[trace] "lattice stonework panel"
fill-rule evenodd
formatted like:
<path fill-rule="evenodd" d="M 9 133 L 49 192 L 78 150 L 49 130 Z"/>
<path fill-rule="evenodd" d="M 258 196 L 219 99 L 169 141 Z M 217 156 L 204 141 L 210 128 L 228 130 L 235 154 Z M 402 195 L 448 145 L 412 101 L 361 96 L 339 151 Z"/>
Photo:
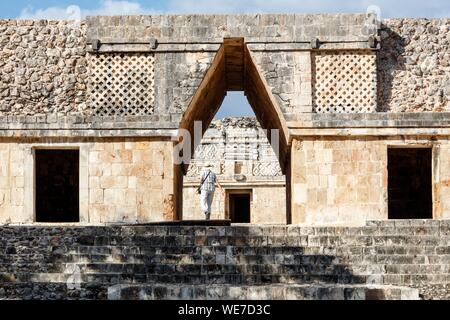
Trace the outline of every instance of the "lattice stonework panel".
<path fill-rule="evenodd" d="M 376 53 L 369 51 L 328 51 L 322 52 L 314 53 L 314 59 L 313 98 L 314 111 L 318 113 L 368 113 L 376 111 L 376 90 L 377 86 L 376 65 Z"/>
<path fill-rule="evenodd" d="M 280 166 L 278 162 L 274 161 L 275 162 L 261 162 L 255 163 L 255 165 L 253 169 L 253 175 L 256 176 L 283 176 L 282 171 Z"/>
<path fill-rule="evenodd" d="M 154 69 L 155 59 L 154 54 L 142 53 L 109 53 L 105 54 L 93 54 L 89 55 L 89 66 L 90 72 L 89 89 L 89 103 L 95 115 L 104 116 L 126 116 L 149 115 L 153 114 L 155 97 L 154 88 Z"/>

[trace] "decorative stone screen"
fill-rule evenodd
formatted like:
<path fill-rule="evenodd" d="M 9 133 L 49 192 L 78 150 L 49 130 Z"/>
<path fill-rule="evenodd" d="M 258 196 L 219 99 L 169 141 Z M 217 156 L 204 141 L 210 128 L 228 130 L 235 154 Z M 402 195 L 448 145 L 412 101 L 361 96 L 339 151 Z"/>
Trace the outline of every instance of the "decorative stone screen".
<path fill-rule="evenodd" d="M 272 161 L 274 162 L 261 162 L 255 163 L 254 167 L 253 168 L 253 175 L 256 176 L 283 176 L 282 171 L 280 166 L 278 162 L 276 161 Z"/>
<path fill-rule="evenodd" d="M 204 144 L 206 145 L 202 145 L 198 146 L 196 151 L 195 152 L 195 158 L 199 159 L 208 160 L 218 160 L 219 156 L 218 154 L 219 150 L 218 146 L 214 144 Z"/>
<path fill-rule="evenodd" d="M 361 50 L 359 51 L 336 51 L 318 52 L 313 54 L 314 73 L 313 82 L 313 105 L 315 113 L 367 113 L 376 111 L 376 90 L 377 86 L 376 65 L 376 54 L 371 51 Z"/>
<path fill-rule="evenodd" d="M 142 53 L 109 53 L 105 54 L 89 54 L 90 77 L 89 86 L 89 101 L 95 115 L 102 116 L 131 116 L 148 115 L 153 114 L 154 108 L 154 67 L 155 61 L 154 54 Z"/>

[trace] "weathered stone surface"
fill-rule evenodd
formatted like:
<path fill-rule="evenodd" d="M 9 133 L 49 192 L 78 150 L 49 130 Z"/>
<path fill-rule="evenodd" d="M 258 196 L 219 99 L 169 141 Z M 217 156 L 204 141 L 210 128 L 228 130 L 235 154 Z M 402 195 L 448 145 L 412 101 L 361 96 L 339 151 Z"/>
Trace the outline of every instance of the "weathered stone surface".
<path fill-rule="evenodd" d="M 0 94 L 2 98 L 0 104 L 0 115 L 22 115 L 71 114 L 86 113 L 86 86 L 88 74 L 86 56 L 86 27 L 85 22 L 33 20 L 0 20 Z"/>
<path fill-rule="evenodd" d="M 225 299 L 229 298 L 268 299 L 404 299 L 417 299 L 417 289 L 422 299 L 450 299 L 448 272 L 450 262 L 448 248 L 449 238 L 446 232 L 450 221 L 403 220 L 399 221 L 373 221 L 362 227 L 234 226 L 131 226 L 87 227 L 1 227 L 0 273 L 1 299 L 104 299 L 108 298 L 149 299 Z M 433 225 L 428 235 L 418 234 L 418 228 Z"/>
<path fill-rule="evenodd" d="M 5 20 L 1 21 L 0 93 L 3 97 L 0 107 L 0 115 L 60 115 L 77 114 L 90 115 L 93 111 L 89 105 L 86 89 L 90 78 L 86 51 L 91 39 L 101 39 L 101 44 L 112 46 L 118 42 L 130 45 L 148 38 L 148 48 L 152 39 L 159 39 L 162 43 L 150 52 L 155 58 L 154 106 L 146 113 L 154 113 L 155 117 L 149 121 L 160 126 L 177 126 L 224 37 L 244 37 L 286 118 L 312 112 L 312 79 L 314 63 L 311 59 L 311 48 L 303 48 L 299 52 L 293 47 L 287 47 L 286 43 L 309 44 L 312 38 L 319 38 L 320 46 L 314 50 L 329 49 L 330 41 L 340 42 L 338 49 L 346 49 L 361 52 L 368 46 L 352 47 L 350 43 L 367 43 L 370 36 L 376 36 L 378 31 L 377 24 L 373 16 L 344 14 L 340 15 L 287 15 L 223 15 L 104 17 L 92 17 L 80 22 L 50 21 L 21 21 Z M 378 86 L 378 111 L 400 112 L 417 111 L 448 111 L 448 91 L 447 35 L 449 26 L 447 19 L 393 19 L 384 21 L 380 30 L 381 50 L 377 52 Z M 163 47 L 165 41 L 182 47 L 178 49 Z M 140 48 L 131 50 L 145 54 L 146 50 Z M 130 52 L 123 48 L 114 52 Z M 18 121 L 32 123 L 24 118 Z M 44 118 L 37 118 L 38 124 Z"/>
<path fill-rule="evenodd" d="M 429 111 L 440 112 L 450 110 L 450 41 L 449 37 L 450 25 L 450 19 L 388 19 L 383 22 L 380 32 L 381 40 L 381 49 L 378 54 L 378 97 L 379 111 L 398 112 L 418 112 Z"/>
<path fill-rule="evenodd" d="M 278 159 L 263 130 L 255 117 L 231 117 L 213 121 L 196 150 L 188 169 L 187 175 L 184 179 L 183 198 L 183 219 L 205 219 L 200 206 L 200 198 L 196 191 L 199 185 L 199 180 L 206 164 L 212 164 L 221 186 L 227 190 L 224 198 L 218 191 L 215 196 L 212 207 L 211 218 L 226 219 L 231 215 L 229 211 L 230 193 L 246 190 L 251 193 L 250 210 L 252 223 L 275 223 L 286 224 L 286 215 L 282 213 L 286 211 L 286 179 L 281 170 Z"/>
<path fill-rule="evenodd" d="M 157 38 L 159 42 L 166 42 L 171 41 L 177 43 L 202 43 L 206 38 L 211 42 L 223 42 L 223 38 L 238 37 L 245 37 L 248 42 L 308 42 L 314 37 L 318 37 L 322 42 L 343 42 L 347 41 L 362 42 L 367 42 L 370 35 L 376 35 L 377 28 L 375 15 L 357 14 L 237 14 L 235 15 L 165 15 L 109 17 L 105 16 L 87 17 L 88 31 L 88 42 L 94 39 L 99 39 L 103 43 L 138 43 L 145 39 Z"/>
<path fill-rule="evenodd" d="M 133 223 L 170 220 L 174 219 L 173 205 L 174 199 L 172 141 L 156 141 L 146 138 L 137 140 L 133 139 L 84 139 L 69 140 L 59 139 L 47 141 L 32 139 L 22 139 L 19 144 L 12 140 L 0 140 L 0 219 L 0 223 L 32 223 L 35 219 L 31 202 L 32 196 L 36 187 L 32 184 L 34 172 L 33 155 L 35 148 L 64 148 L 69 145 L 80 150 L 80 165 L 79 198 L 80 206 L 79 215 L 81 223 L 110 223 L 114 222 Z"/>
<path fill-rule="evenodd" d="M 419 300 L 418 290 L 406 287 L 375 285 L 299 285 L 294 284 L 245 286 L 225 285 L 189 286 L 162 285 L 155 284 L 151 285 L 117 285 L 108 288 L 108 300 Z"/>

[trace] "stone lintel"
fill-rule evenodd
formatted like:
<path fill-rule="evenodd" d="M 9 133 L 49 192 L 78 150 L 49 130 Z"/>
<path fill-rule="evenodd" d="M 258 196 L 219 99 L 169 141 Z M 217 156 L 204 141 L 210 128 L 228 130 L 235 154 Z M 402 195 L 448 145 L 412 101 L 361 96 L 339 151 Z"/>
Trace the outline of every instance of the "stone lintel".
<path fill-rule="evenodd" d="M 292 114 L 287 116 L 287 121 L 289 129 L 314 129 L 337 128 L 450 128 L 450 113 L 446 112 L 439 113 L 435 112 L 417 113 L 379 113 L 356 113 L 352 114 L 314 113 Z"/>
<path fill-rule="evenodd" d="M 148 44 L 140 43 L 108 43 L 102 44 L 98 50 L 94 50 L 92 46 L 87 46 L 87 51 L 90 53 L 101 53 L 140 52 L 155 52 L 159 53 L 168 52 L 215 52 L 219 50 L 221 42 L 216 43 L 160 43 L 156 49 L 151 48 Z"/>
<path fill-rule="evenodd" d="M 446 128 L 375 128 L 324 128 L 320 129 L 316 128 L 296 128 L 288 130 L 290 138 L 302 136 L 342 136 L 384 136 L 382 137 L 391 136 L 450 136 L 450 126 Z"/>
<path fill-rule="evenodd" d="M 90 138 L 120 138 L 137 138 L 144 137 L 148 138 L 169 139 L 177 135 L 177 130 L 169 129 L 109 129 L 111 130 L 105 129 L 19 129 L 1 130 L 0 128 L 0 138 L 67 138 L 65 137 L 73 138 L 83 137 Z"/>
<path fill-rule="evenodd" d="M 152 49 L 147 43 L 104 43 L 96 50 L 90 45 L 86 46 L 89 53 L 100 53 L 143 52 L 154 52 L 158 53 L 171 52 L 215 52 L 219 50 L 220 46 L 223 42 L 223 38 L 215 43 L 160 43 L 156 49 Z M 251 51 L 274 51 L 311 50 L 310 42 L 245 42 Z M 350 50 L 373 50 L 367 41 L 346 41 L 322 42 L 320 48 L 317 50 Z"/>
<path fill-rule="evenodd" d="M 378 26 L 375 15 L 371 14 L 361 13 L 359 14 L 240 14 L 218 15 L 160 15 L 126 16 L 95 16 L 86 18 L 88 43 L 95 39 L 99 39 L 102 44 L 121 43 L 135 43 L 140 42 L 150 47 L 147 40 L 154 39 L 158 40 L 158 48 L 165 43 L 201 43 L 207 39 L 211 42 L 218 42 L 222 43 L 224 38 L 241 37 L 248 43 L 257 42 L 275 43 L 282 42 L 306 42 L 310 47 L 311 39 L 317 38 L 321 44 L 328 42 L 366 42 L 368 47 L 371 39 L 378 35 Z"/>

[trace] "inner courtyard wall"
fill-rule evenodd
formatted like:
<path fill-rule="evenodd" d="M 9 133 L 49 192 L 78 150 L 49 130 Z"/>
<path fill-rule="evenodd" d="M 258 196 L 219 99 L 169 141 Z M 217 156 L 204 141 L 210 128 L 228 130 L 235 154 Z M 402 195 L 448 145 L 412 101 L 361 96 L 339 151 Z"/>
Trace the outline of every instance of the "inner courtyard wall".
<path fill-rule="evenodd" d="M 293 224 L 319 225 L 326 224 L 355 224 L 360 225 L 369 220 L 388 220 L 388 177 L 387 154 L 389 148 L 432 148 L 432 175 L 433 219 L 446 219 L 450 218 L 448 177 L 450 168 L 447 163 L 450 145 L 448 137 L 438 138 L 414 136 L 404 137 L 370 137 L 325 137 L 321 138 L 305 137 L 301 140 L 294 140 L 292 147 L 292 183 L 293 201 L 292 220 Z"/>
<path fill-rule="evenodd" d="M 173 145 L 172 141 L 157 141 L 150 139 L 97 139 L 93 140 L 51 139 L 40 140 L 32 139 L 2 139 L 0 146 L 0 223 L 35 223 L 34 210 L 34 196 L 35 188 L 40 188 L 34 184 L 34 149 L 80 149 L 80 222 L 93 224 L 116 223 L 142 223 L 156 221 L 169 221 L 175 219 L 175 214 L 173 170 L 173 160 L 172 155 Z"/>
<path fill-rule="evenodd" d="M 286 190 L 284 185 L 269 185 L 267 182 L 262 185 L 249 184 L 243 185 L 224 185 L 225 189 L 236 191 L 239 190 L 247 190 L 251 191 L 250 213 L 250 223 L 257 224 L 286 224 Z M 200 200 L 200 195 L 196 194 L 197 185 L 188 186 L 186 184 L 183 189 L 183 220 L 204 220 L 205 216 L 201 209 Z M 218 189 L 214 197 L 211 215 L 211 219 L 229 219 L 229 213 L 227 209 L 227 193 L 223 197 Z"/>
<path fill-rule="evenodd" d="M 433 218 L 449 218 L 447 144 L 450 108 L 449 19 L 388 19 L 378 24 L 372 15 L 284 15 L 91 17 L 82 21 L 0 20 L 0 133 L 1 167 L 0 222 L 33 222 L 32 146 L 80 148 L 80 174 L 86 178 L 80 189 L 81 222 L 94 223 L 172 220 L 183 210 L 177 196 L 181 193 L 181 175 L 171 162 L 173 144 L 169 141 L 176 134 L 186 110 L 226 36 L 243 38 L 281 112 L 281 120 L 286 123 L 291 159 L 288 185 L 293 186 L 288 198 L 293 223 L 361 223 L 368 219 L 387 219 L 386 152 L 388 145 L 407 142 L 433 144 Z M 370 108 L 340 108 L 341 101 L 333 101 L 337 106 L 315 106 L 319 90 L 320 70 L 330 69 L 330 74 L 342 75 L 343 70 L 338 67 L 344 61 L 352 61 L 355 72 L 350 78 L 343 78 L 347 84 L 371 84 L 364 87 L 370 94 L 361 97 L 359 92 L 346 91 L 345 99 L 363 100 L 370 96 Z M 138 96 L 106 86 L 109 79 L 121 90 L 126 86 L 108 72 L 94 74 L 92 64 L 105 57 L 102 67 L 132 61 L 121 74 L 129 76 L 135 90 L 148 93 L 148 104 L 137 104 Z M 126 95 L 120 106 L 92 102 L 111 98 L 111 91 Z M 330 84 L 331 91 L 325 90 L 322 101 L 339 96 L 331 93 L 336 87 Z M 369 121 L 375 120 L 378 133 L 371 133 Z M 148 149 L 139 150 L 141 140 L 149 142 Z M 334 113 L 355 113 L 346 117 L 339 117 Z M 148 81 L 145 87 L 139 86 L 142 79 Z M 361 56 L 364 63 L 359 63 L 354 56 Z M 129 141 L 121 146 L 116 139 Z M 158 167 L 162 156 L 163 169 Z M 139 197 L 155 193 L 154 197 Z"/>
<path fill-rule="evenodd" d="M 273 224 L 286 224 L 287 220 L 286 213 L 286 178 L 283 174 L 278 160 L 274 150 L 270 144 L 266 135 L 255 117 L 227 117 L 222 119 L 218 119 L 213 121 L 195 151 L 184 180 L 183 189 L 183 220 L 201 220 L 205 218 L 200 205 L 200 196 L 195 191 L 199 187 L 201 174 L 206 170 L 205 165 L 212 165 L 211 169 L 217 176 L 219 182 L 225 191 L 225 195 L 221 194 L 220 189 L 216 188 L 211 215 L 211 219 L 231 219 L 229 194 L 237 192 L 250 192 L 250 223 Z"/>

